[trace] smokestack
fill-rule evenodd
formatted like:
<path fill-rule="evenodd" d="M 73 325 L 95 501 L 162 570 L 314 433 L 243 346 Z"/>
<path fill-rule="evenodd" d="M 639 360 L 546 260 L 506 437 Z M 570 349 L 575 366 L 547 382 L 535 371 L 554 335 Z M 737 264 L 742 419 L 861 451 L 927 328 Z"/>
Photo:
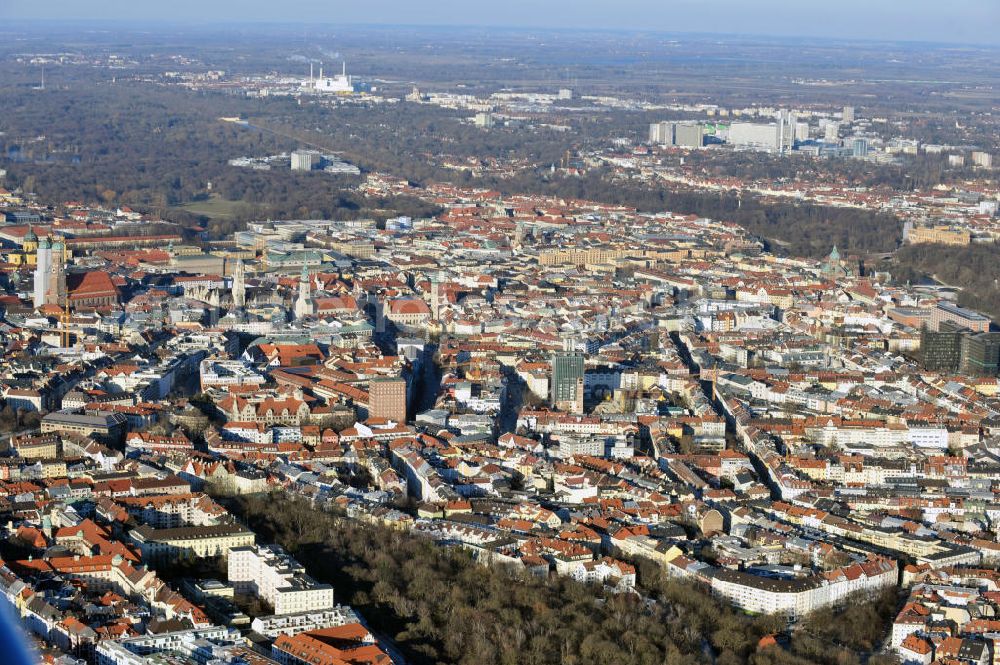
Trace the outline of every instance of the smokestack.
<path fill-rule="evenodd" d="M 342 66 L 343 64 L 342 74 L 345 78 L 346 76 L 346 61 L 343 61 Z"/>
<path fill-rule="evenodd" d="M 310 80 L 312 83 L 313 79 L 313 64 L 314 63 L 310 62 Z"/>

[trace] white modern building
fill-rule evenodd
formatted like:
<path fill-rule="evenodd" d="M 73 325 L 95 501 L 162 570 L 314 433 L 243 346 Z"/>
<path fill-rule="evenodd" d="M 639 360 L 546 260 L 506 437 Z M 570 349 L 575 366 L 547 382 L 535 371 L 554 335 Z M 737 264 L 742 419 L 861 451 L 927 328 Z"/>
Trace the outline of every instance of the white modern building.
<path fill-rule="evenodd" d="M 734 122 L 729 126 L 728 143 L 737 147 L 771 151 L 775 151 L 779 149 L 780 128 L 778 124 L 774 123 L 765 124 L 741 122 Z"/>
<path fill-rule="evenodd" d="M 293 151 L 290 156 L 290 165 L 292 170 L 301 171 L 309 171 L 318 166 L 321 160 L 321 156 L 319 152 L 311 150 L 301 150 L 297 151 Z"/>
<path fill-rule="evenodd" d="M 156 634 L 151 634 L 120 640 L 103 640 L 97 647 L 95 661 L 100 665 L 145 665 L 168 662 L 229 663 L 243 662 L 234 650 L 242 647 L 243 639 L 235 628 L 212 627 Z"/>
<path fill-rule="evenodd" d="M 714 569 L 711 574 L 710 584 L 713 594 L 721 597 L 747 612 L 758 614 L 776 614 L 795 620 L 819 608 L 838 603 L 851 594 L 858 592 L 874 592 L 897 583 L 899 573 L 896 562 L 889 559 L 874 559 L 830 572 L 796 579 L 775 579 L 723 568 Z"/>
<path fill-rule="evenodd" d="M 311 65 L 310 70 L 310 78 L 301 85 L 312 92 L 322 93 L 343 94 L 351 94 L 355 92 L 355 84 L 352 76 L 346 74 L 346 62 L 344 62 L 342 68 L 342 74 L 329 77 L 324 76 L 322 66 L 320 69 L 318 78 L 313 78 Z"/>
<path fill-rule="evenodd" d="M 228 578 L 237 593 L 256 595 L 274 607 L 274 615 L 281 615 L 328 610 L 334 608 L 334 594 L 332 585 L 318 583 L 306 573 L 304 567 L 277 545 L 234 548 L 230 552 L 228 563 Z"/>
<path fill-rule="evenodd" d="M 231 386 L 242 386 L 246 385 L 261 386 L 266 382 L 265 377 L 258 373 L 241 361 L 211 358 L 201 362 L 199 367 L 202 390 L 213 387 L 220 388 L 227 388 Z"/>
<path fill-rule="evenodd" d="M 264 616 L 255 618 L 251 625 L 252 630 L 271 639 L 276 639 L 281 634 L 293 636 L 299 633 L 361 622 L 358 616 L 350 606 L 337 605 L 331 609 L 316 611 L 301 612 L 290 614 Z"/>

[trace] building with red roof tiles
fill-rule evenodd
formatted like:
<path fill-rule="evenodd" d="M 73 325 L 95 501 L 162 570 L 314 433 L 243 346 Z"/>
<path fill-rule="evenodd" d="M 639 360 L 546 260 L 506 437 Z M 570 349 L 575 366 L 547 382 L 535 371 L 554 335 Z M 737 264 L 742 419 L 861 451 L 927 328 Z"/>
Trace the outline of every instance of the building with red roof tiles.
<path fill-rule="evenodd" d="M 280 635 L 272 645 L 272 652 L 275 657 L 288 665 L 392 665 L 392 658 L 377 645 L 376 641 L 369 631 L 359 624 L 344 624 L 346 625 L 304 632 L 293 636 Z"/>
<path fill-rule="evenodd" d="M 70 273 L 65 277 L 70 305 L 74 307 L 102 307 L 116 304 L 119 296 L 118 290 L 108 272 L 98 271 L 90 271 L 81 273 Z"/>

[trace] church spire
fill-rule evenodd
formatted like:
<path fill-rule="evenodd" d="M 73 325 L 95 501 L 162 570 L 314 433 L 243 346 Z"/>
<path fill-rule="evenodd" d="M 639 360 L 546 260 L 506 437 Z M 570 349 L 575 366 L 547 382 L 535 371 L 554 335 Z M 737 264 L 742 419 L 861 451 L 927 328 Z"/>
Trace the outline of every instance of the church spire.
<path fill-rule="evenodd" d="M 312 313 L 311 286 L 307 267 L 303 264 L 302 272 L 299 281 L 298 295 L 294 309 L 296 318 L 302 318 Z"/>
<path fill-rule="evenodd" d="M 234 270 L 232 291 L 232 295 L 234 303 L 237 308 L 244 308 L 246 297 L 245 274 L 244 266 L 242 259 L 238 259 Z"/>

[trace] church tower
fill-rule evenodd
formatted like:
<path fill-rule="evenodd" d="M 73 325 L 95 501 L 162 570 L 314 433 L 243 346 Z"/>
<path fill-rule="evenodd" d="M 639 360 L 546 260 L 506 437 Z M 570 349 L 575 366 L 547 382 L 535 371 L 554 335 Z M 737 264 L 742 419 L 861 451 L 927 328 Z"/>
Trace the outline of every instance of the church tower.
<path fill-rule="evenodd" d="M 235 306 L 240 309 L 244 308 L 246 299 L 245 272 L 242 259 L 238 259 L 233 276 L 232 295 Z"/>
<path fill-rule="evenodd" d="M 520 250 L 523 248 L 526 234 L 523 221 L 518 221 L 516 225 L 514 241 L 512 246 L 516 250 Z"/>
<path fill-rule="evenodd" d="M 842 271 L 842 260 L 838 249 L 835 244 L 822 268 L 822 273 L 829 277 L 839 277 Z"/>
<path fill-rule="evenodd" d="M 311 288 L 308 270 L 304 264 L 299 281 L 298 296 L 295 305 L 294 312 L 296 318 L 302 318 L 312 314 L 313 307 L 311 297 Z"/>
<path fill-rule="evenodd" d="M 434 276 L 431 280 L 431 292 L 430 303 L 433 321 L 440 320 L 440 282 L 438 277 Z"/>
<path fill-rule="evenodd" d="M 62 239 L 58 239 L 51 245 L 51 263 L 48 277 L 47 292 L 45 300 L 47 304 L 56 304 L 61 307 L 67 304 L 68 295 L 66 281 L 66 251 L 65 244 Z"/>
<path fill-rule="evenodd" d="M 27 265 L 36 265 L 39 239 L 30 224 L 29 228 L 22 241 L 23 262 Z"/>
<path fill-rule="evenodd" d="M 34 286 L 34 294 L 33 303 L 35 308 L 39 308 L 43 306 L 47 303 L 46 299 L 49 281 L 49 274 L 51 269 L 52 255 L 51 241 L 47 236 L 39 240 L 37 252 L 33 286 Z"/>

